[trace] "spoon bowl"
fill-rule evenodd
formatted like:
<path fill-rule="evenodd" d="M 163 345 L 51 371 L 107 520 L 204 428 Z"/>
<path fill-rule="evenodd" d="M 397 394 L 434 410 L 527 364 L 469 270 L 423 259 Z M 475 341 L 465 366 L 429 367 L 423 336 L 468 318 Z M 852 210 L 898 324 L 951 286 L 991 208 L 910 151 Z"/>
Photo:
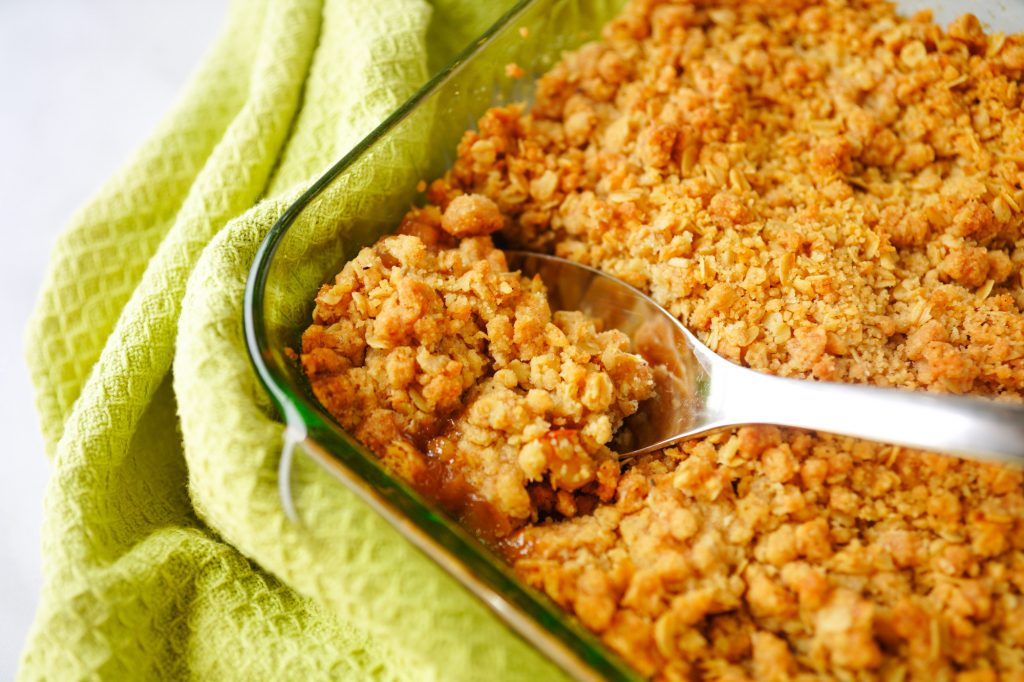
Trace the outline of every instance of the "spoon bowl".
<path fill-rule="evenodd" d="M 829 432 L 980 460 L 1024 464 L 1024 405 L 906 390 L 776 377 L 741 367 L 715 354 L 669 312 L 636 288 L 599 270 L 557 257 L 522 251 L 507 251 L 508 265 L 528 276 L 539 276 L 548 289 L 551 310 L 577 310 L 601 322 L 605 329 L 619 329 L 631 339 L 634 351 L 644 357 L 655 370 L 656 395 L 647 401 L 626 422 L 612 445 L 622 459 L 657 450 L 691 437 L 747 424 L 769 424 Z"/>

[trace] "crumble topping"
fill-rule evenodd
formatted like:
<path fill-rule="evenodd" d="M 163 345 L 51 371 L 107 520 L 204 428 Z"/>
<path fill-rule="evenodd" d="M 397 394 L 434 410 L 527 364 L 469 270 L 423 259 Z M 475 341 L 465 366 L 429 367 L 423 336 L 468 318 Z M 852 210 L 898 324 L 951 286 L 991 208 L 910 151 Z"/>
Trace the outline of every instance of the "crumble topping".
<path fill-rule="evenodd" d="M 360 252 L 317 296 L 312 325 L 303 333 L 301 361 L 316 396 L 327 409 L 391 469 L 429 494 L 440 494 L 452 509 L 487 537 L 501 537 L 523 523 L 555 512 L 567 517 L 612 497 L 619 474 L 618 462 L 607 445 L 622 422 L 653 390 L 652 370 L 642 358 L 629 352 L 630 340 L 618 330 L 601 330 L 580 312 L 551 311 L 543 282 L 509 271 L 504 255 L 485 234 L 501 227 L 504 219 L 490 198 L 462 194 L 441 213 L 432 207 L 410 212 L 397 236 L 386 237 Z"/>
<path fill-rule="evenodd" d="M 597 41 L 568 54 L 538 83 L 534 106 L 495 107 L 462 139 L 453 169 L 428 186 L 429 207 L 412 211 L 402 231 L 433 236 L 449 207 L 488 198 L 502 218 L 479 218 L 515 246 L 550 252 L 600 268 L 650 293 L 718 353 L 745 366 L 780 375 L 1024 400 L 1024 189 L 1023 36 L 986 33 L 973 15 L 964 15 L 943 31 L 926 11 L 904 19 L 879 0 L 831 1 L 633 0 Z M 562 605 L 640 672 L 657 680 L 955 680 L 965 682 L 1024 680 L 1024 477 L 1019 470 L 835 436 L 766 427 L 748 427 L 691 441 L 641 459 L 605 480 L 603 493 L 574 498 L 551 486 L 530 501 L 565 499 L 563 514 L 532 516 L 496 542 L 520 576 Z M 515 459 L 522 482 L 533 461 L 522 447 Z"/>
<path fill-rule="evenodd" d="M 980 668 L 1010 676 L 1021 669 L 1024 632 L 1019 615 L 1024 607 L 1024 523 L 1021 471 L 844 438 L 761 427 L 743 427 L 736 432 L 693 441 L 641 461 L 622 475 L 614 504 L 601 505 L 590 516 L 525 528 L 504 546 L 518 573 L 571 612 L 642 673 L 661 679 L 785 679 L 858 673 L 856 679 L 926 679 L 943 669 L 952 672 Z"/>
<path fill-rule="evenodd" d="M 885 2 L 634 3 L 604 30 L 605 39 L 568 55 L 538 82 L 535 105 L 527 114 L 520 105 L 492 109 L 462 141 L 454 168 L 428 188 L 428 198 L 441 207 L 463 192 L 487 194 L 510 219 L 506 235 L 518 246 L 547 251 L 600 268 L 648 292 L 725 358 L 780 375 L 1014 397 L 1024 388 L 1024 340 L 1021 223 L 1024 124 L 1019 86 L 1024 65 L 1024 40 L 1018 36 L 984 36 L 974 18 L 960 18 L 946 34 L 923 13 L 903 20 Z"/>

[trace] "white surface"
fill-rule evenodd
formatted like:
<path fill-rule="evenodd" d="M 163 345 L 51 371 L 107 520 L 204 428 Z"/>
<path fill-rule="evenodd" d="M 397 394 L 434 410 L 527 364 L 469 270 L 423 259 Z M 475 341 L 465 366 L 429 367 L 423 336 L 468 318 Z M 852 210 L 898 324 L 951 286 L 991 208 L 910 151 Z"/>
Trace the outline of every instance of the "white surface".
<path fill-rule="evenodd" d="M 227 0 L 3 0 L 0 4 L 0 209 L 2 213 L 0 264 L 0 426 L 5 442 L 0 464 L 0 679 L 12 680 L 41 586 L 40 536 L 42 497 L 48 472 L 23 355 L 23 331 L 42 280 L 50 245 L 70 215 L 145 137 L 166 110 L 222 26 Z"/>

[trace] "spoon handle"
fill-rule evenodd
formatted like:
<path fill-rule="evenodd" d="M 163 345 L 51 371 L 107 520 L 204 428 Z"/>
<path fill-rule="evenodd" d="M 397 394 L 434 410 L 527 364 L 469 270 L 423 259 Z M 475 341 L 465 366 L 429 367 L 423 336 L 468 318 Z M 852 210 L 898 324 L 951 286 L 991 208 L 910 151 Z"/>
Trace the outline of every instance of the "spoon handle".
<path fill-rule="evenodd" d="M 721 378 L 726 381 L 719 412 L 732 424 L 765 423 L 822 431 L 921 449 L 937 451 L 983 461 L 1010 462 L 1024 465 L 1024 405 L 906 390 L 775 377 L 733 365 Z"/>

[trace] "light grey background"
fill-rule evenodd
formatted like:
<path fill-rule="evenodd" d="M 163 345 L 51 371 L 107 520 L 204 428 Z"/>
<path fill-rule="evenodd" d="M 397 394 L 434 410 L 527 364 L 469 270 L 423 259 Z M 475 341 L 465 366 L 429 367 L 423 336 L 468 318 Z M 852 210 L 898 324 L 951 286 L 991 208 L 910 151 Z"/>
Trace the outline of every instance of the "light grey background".
<path fill-rule="evenodd" d="M 41 283 L 52 241 L 71 215 L 146 136 L 166 111 L 222 26 L 228 0 L 0 0 L 0 291 L 0 433 L 4 434 L 3 453 L 0 457 L 0 680 L 12 679 L 38 597 L 41 581 L 40 534 L 43 493 L 49 470 L 43 450 L 23 350 L 24 328 Z"/>

